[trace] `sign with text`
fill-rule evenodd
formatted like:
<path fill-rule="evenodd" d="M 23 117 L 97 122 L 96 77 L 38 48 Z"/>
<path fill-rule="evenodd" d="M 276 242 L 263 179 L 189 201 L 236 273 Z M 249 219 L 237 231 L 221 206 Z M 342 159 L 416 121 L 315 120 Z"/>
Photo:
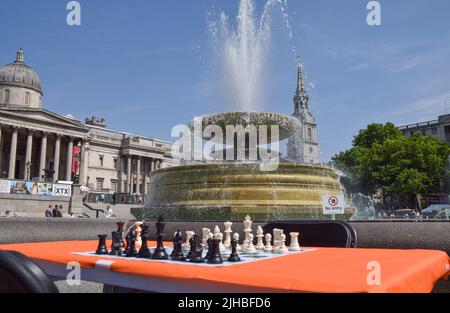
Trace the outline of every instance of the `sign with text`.
<path fill-rule="evenodd" d="M 71 195 L 72 189 L 70 185 L 54 184 L 53 185 L 53 196 L 58 196 L 71 197 Z"/>
<path fill-rule="evenodd" d="M 336 215 L 345 214 L 345 200 L 343 195 L 323 195 L 322 198 L 323 214 L 326 215 Z"/>

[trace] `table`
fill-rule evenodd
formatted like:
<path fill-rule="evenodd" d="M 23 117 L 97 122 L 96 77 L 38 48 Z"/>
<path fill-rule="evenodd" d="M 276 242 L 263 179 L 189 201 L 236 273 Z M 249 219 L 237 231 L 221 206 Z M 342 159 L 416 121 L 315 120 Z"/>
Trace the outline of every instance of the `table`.
<path fill-rule="evenodd" d="M 111 285 L 141 290 L 159 292 L 193 293 L 208 292 L 300 292 L 333 293 L 431 292 L 436 282 L 442 278 L 449 278 L 449 257 L 445 252 L 432 250 L 343 249 L 339 248 L 315 248 L 310 252 L 291 255 L 249 263 L 223 267 L 207 267 L 178 264 L 167 262 L 149 262 L 134 260 L 115 260 L 107 257 L 74 255 L 74 252 L 96 251 L 97 241 L 72 241 L 68 242 L 36 243 L 0 245 L 0 250 L 15 250 L 33 259 L 50 275 L 65 278 L 68 273 L 67 266 L 68 262 L 78 262 L 81 266 L 81 279 Z M 375 284 L 373 273 L 378 273 L 381 284 Z"/>

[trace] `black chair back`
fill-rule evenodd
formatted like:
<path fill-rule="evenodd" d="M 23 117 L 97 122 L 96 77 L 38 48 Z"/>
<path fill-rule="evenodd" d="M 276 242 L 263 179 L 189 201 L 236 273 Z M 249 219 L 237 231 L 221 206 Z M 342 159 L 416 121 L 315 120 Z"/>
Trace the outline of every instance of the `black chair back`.
<path fill-rule="evenodd" d="M 22 254 L 14 251 L 0 251 L 0 293 L 58 293 L 58 289 L 46 273 L 34 262 Z"/>
<path fill-rule="evenodd" d="M 299 232 L 300 234 L 299 241 L 301 246 L 320 247 L 328 247 L 355 248 L 357 245 L 357 238 L 356 231 L 349 224 L 342 221 L 292 221 L 288 222 L 274 222 L 266 224 L 263 228 L 265 234 L 270 233 L 272 234 L 274 229 L 283 229 L 287 237 L 287 241 L 286 244 L 290 244 L 290 239 L 289 232 Z"/>

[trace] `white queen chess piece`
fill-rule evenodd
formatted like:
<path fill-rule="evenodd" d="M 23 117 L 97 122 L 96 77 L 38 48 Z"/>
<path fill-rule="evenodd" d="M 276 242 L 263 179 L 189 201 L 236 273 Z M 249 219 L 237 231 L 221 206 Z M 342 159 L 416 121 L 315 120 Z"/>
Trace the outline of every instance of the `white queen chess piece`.
<path fill-rule="evenodd" d="M 202 241 L 202 246 L 204 250 L 207 250 L 208 248 L 207 240 L 209 239 L 208 235 L 210 234 L 211 230 L 208 228 L 203 228 L 202 231 L 203 238 Z"/>
<path fill-rule="evenodd" d="M 266 252 L 272 252 L 273 248 L 271 244 L 272 236 L 272 235 L 268 233 L 268 234 L 265 235 L 266 244 L 264 250 Z"/>
<path fill-rule="evenodd" d="M 224 229 L 225 236 L 224 245 L 227 249 L 230 248 L 231 242 L 232 227 L 233 223 L 231 222 L 226 222 L 224 223 L 225 231 Z"/>
<path fill-rule="evenodd" d="M 245 253 L 256 253 L 257 251 L 253 243 L 254 235 L 250 233 L 249 232 L 248 239 L 249 241 L 247 246 L 245 250 L 244 249 Z"/>
<path fill-rule="evenodd" d="M 233 236 L 233 237 L 237 242 L 238 243 L 236 249 L 237 252 L 241 251 L 242 249 L 240 245 L 239 246 L 239 241 L 240 237 L 238 233 L 235 233 Z"/>
<path fill-rule="evenodd" d="M 291 245 L 290 243 L 289 251 L 294 252 L 296 252 L 301 251 L 301 250 L 298 239 L 299 235 L 299 233 L 297 232 L 292 232 L 290 233 L 291 241 Z"/>
<path fill-rule="evenodd" d="M 263 251 L 265 247 L 264 244 L 263 240 L 264 236 L 264 232 L 261 226 L 258 226 L 256 233 L 257 241 L 256 249 L 259 251 Z"/>
<path fill-rule="evenodd" d="M 280 237 L 280 241 L 281 241 L 280 245 L 278 249 L 278 254 L 288 254 L 289 252 L 289 251 L 285 244 L 286 239 L 286 235 L 285 234 L 281 234 Z"/>
<path fill-rule="evenodd" d="M 243 244 L 243 249 L 245 250 L 249 244 L 249 234 L 252 233 L 252 221 L 250 216 L 248 214 L 243 222 L 244 224 L 244 228 L 245 238 Z"/>

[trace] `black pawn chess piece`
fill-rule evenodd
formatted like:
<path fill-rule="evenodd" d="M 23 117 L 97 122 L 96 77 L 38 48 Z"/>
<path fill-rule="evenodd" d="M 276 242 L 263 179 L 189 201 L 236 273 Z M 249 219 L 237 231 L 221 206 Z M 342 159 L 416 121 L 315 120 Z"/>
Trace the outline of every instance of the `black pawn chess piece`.
<path fill-rule="evenodd" d="M 169 257 L 164 247 L 164 237 L 163 239 L 164 233 L 164 229 L 165 225 L 163 217 L 159 217 L 157 223 L 155 223 L 157 231 L 156 230 L 157 238 L 157 246 L 152 255 L 152 259 L 159 260 L 165 260 L 169 259 Z"/>
<path fill-rule="evenodd" d="M 111 249 L 109 255 L 116 256 L 120 256 L 122 255 L 121 244 L 121 238 L 120 233 L 116 232 L 118 231 L 113 231 L 112 234 L 112 239 L 113 237 Z"/>
<path fill-rule="evenodd" d="M 149 248 L 148 247 L 148 233 L 149 225 L 144 223 L 144 224 L 141 225 L 142 233 L 141 231 L 141 236 L 142 244 L 137 256 L 139 258 L 149 258 L 151 257 L 151 253 Z"/>
<path fill-rule="evenodd" d="M 107 235 L 98 235 L 99 241 L 97 249 L 95 253 L 98 255 L 106 255 L 108 254 L 108 250 L 106 245 L 106 241 Z"/>
<path fill-rule="evenodd" d="M 116 223 L 117 227 L 117 231 L 119 234 L 121 246 L 121 248 L 125 248 L 125 243 L 123 239 L 124 227 L 125 223 L 120 221 Z"/>
<path fill-rule="evenodd" d="M 238 242 L 236 239 L 232 238 L 231 243 L 232 252 L 231 253 L 228 259 L 229 262 L 240 262 L 241 260 L 237 252 L 237 248 Z"/>
<path fill-rule="evenodd" d="M 192 259 L 196 254 L 196 240 L 197 236 L 195 235 L 194 235 L 190 238 L 189 242 L 190 246 L 190 250 L 186 257 L 188 259 Z"/>
<path fill-rule="evenodd" d="M 136 257 L 138 252 L 137 251 L 135 247 L 136 241 L 136 233 L 134 229 L 132 229 L 131 231 L 130 229 L 129 240 L 129 249 L 126 253 L 126 257 Z"/>
<path fill-rule="evenodd" d="M 220 249 L 220 240 L 218 239 L 210 239 L 211 241 L 209 256 L 207 262 L 209 264 L 223 264 L 223 260 L 221 256 Z"/>
<path fill-rule="evenodd" d="M 190 261 L 192 263 L 204 263 L 206 260 L 202 257 L 203 249 L 201 245 L 201 241 L 199 237 L 196 235 L 193 236 L 194 244 L 192 245 L 191 243 L 191 250 L 192 256 L 191 254 Z M 192 253 L 192 246 L 194 246 L 194 252 Z"/>
<path fill-rule="evenodd" d="M 186 258 L 183 253 L 182 248 L 182 244 L 183 238 L 182 234 L 180 230 L 178 230 L 175 236 L 175 242 L 174 251 L 173 255 L 171 259 L 174 261 L 185 262 L 186 260 Z"/>

